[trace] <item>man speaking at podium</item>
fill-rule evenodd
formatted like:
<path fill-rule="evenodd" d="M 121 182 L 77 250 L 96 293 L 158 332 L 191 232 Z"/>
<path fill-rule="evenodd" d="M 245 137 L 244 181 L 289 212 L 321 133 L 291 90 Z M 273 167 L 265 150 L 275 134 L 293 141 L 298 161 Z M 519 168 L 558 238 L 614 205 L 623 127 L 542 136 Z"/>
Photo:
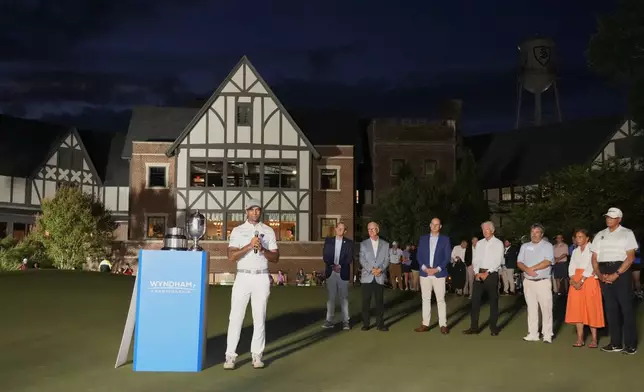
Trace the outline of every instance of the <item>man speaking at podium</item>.
<path fill-rule="evenodd" d="M 270 292 L 270 284 L 268 262 L 276 263 L 279 259 L 279 253 L 274 232 L 272 228 L 260 222 L 261 206 L 257 200 L 249 199 L 246 203 L 247 221 L 233 229 L 229 237 L 228 260 L 237 263 L 237 270 L 231 297 L 231 307 L 227 337 L 226 360 L 224 364 L 224 369 L 234 369 L 237 355 L 236 351 L 247 306 L 250 299 L 254 327 L 251 345 L 252 363 L 254 368 L 263 368 L 262 355 L 265 345 L 265 323 L 267 302 Z"/>

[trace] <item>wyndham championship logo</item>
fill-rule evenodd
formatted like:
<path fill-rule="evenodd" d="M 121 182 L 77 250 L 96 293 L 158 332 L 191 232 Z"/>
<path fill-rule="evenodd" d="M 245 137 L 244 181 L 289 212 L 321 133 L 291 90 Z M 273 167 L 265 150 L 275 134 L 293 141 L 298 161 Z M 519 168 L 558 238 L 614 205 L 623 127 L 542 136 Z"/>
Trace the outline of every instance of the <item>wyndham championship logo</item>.
<path fill-rule="evenodd" d="M 193 282 L 189 281 L 174 281 L 168 280 L 166 281 L 160 280 L 153 281 L 152 279 L 149 283 L 148 288 L 151 292 L 160 293 L 189 293 L 197 289 L 197 285 Z"/>

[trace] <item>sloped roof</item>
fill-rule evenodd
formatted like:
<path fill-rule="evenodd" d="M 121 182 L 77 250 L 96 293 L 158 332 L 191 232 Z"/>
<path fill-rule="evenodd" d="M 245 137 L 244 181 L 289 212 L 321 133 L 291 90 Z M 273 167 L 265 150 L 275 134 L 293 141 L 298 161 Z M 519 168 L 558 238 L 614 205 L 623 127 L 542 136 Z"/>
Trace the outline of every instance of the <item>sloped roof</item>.
<path fill-rule="evenodd" d="M 133 141 L 167 141 L 174 142 L 179 136 L 186 126 L 196 115 L 199 111 L 199 108 L 185 107 L 163 107 L 141 106 L 132 108 L 132 115 L 121 154 L 122 158 L 131 158 Z"/>
<path fill-rule="evenodd" d="M 30 176 L 46 158 L 47 154 L 52 150 L 53 146 L 69 133 L 70 129 L 66 127 L 33 120 L 16 118 L 0 114 L 0 175 L 19 177 L 25 178 Z"/>
<path fill-rule="evenodd" d="M 121 158 L 121 154 L 126 136 L 126 132 L 108 132 L 88 130 L 78 130 L 78 133 L 88 155 L 96 170 L 97 174 L 105 186 L 129 186 L 129 164 L 128 160 Z"/>
<path fill-rule="evenodd" d="M 570 165 L 581 164 L 590 164 L 626 119 L 622 116 L 609 116 L 611 117 L 592 118 L 533 127 L 504 132 L 467 137 L 463 139 L 464 145 L 472 151 L 477 163 L 477 170 L 484 189 L 536 184 L 543 175 Z"/>
<path fill-rule="evenodd" d="M 202 117 L 206 114 L 209 109 L 220 95 L 225 86 L 231 81 L 233 77 L 244 65 L 253 73 L 257 80 L 268 94 L 274 102 L 277 107 L 292 125 L 294 129 L 299 135 L 310 150 L 314 158 L 319 158 L 319 154 L 313 145 L 307 137 L 294 121 L 277 96 L 273 93 L 271 89 L 246 56 L 243 56 L 207 101 L 193 117 L 190 121 L 186 123 L 180 134 L 167 151 L 167 155 L 170 156 Z"/>

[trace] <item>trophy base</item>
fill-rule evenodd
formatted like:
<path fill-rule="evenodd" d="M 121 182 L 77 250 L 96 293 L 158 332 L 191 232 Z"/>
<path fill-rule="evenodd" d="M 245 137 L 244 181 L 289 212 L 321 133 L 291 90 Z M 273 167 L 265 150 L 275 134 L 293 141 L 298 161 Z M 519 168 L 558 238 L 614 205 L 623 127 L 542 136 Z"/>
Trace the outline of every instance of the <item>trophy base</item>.
<path fill-rule="evenodd" d="M 188 251 L 203 251 L 203 248 L 200 246 L 195 244 L 195 245 L 192 246 L 188 248 Z"/>

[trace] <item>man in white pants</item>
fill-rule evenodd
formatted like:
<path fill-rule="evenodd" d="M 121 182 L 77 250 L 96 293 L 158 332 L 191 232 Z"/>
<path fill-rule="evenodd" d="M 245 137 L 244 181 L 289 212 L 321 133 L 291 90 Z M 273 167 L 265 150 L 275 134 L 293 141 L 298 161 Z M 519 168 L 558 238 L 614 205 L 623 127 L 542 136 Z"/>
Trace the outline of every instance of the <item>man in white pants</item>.
<path fill-rule="evenodd" d="M 265 323 L 267 302 L 270 294 L 270 284 L 268 262 L 276 263 L 279 259 L 279 253 L 274 232 L 272 228 L 260 222 L 261 206 L 257 200 L 249 199 L 246 204 L 247 221 L 233 229 L 229 237 L 228 260 L 237 263 L 237 272 L 232 290 L 231 301 L 231 307 L 227 337 L 226 360 L 224 364 L 224 369 L 234 369 L 237 355 L 236 351 L 248 302 L 251 301 L 253 324 L 254 328 L 251 345 L 252 363 L 254 368 L 263 368 L 262 356 L 265 345 Z"/>
<path fill-rule="evenodd" d="M 539 309 L 541 309 L 543 342 L 552 343 L 553 331 L 553 309 L 552 284 L 550 278 L 552 265 L 554 265 L 554 254 L 552 244 L 543 240 L 544 232 L 543 226 L 539 224 L 532 224 L 531 229 L 531 242 L 526 243 L 521 246 L 517 260 L 518 268 L 524 273 L 524 295 L 527 306 L 528 328 L 528 335 L 524 337 L 524 341 L 539 341 Z"/>
<path fill-rule="evenodd" d="M 449 237 L 440 235 L 441 223 L 438 218 L 433 218 L 430 224 L 430 235 L 424 235 L 419 239 L 417 257 L 421 269 L 420 276 L 420 282 L 422 301 L 422 325 L 414 330 L 417 332 L 426 332 L 430 330 L 431 307 L 432 291 L 436 296 L 439 324 L 441 333 L 445 335 L 449 333 L 447 323 L 445 293 L 446 288 L 445 283 L 448 274 L 447 267 L 450 262 L 451 256 L 451 245 Z"/>

